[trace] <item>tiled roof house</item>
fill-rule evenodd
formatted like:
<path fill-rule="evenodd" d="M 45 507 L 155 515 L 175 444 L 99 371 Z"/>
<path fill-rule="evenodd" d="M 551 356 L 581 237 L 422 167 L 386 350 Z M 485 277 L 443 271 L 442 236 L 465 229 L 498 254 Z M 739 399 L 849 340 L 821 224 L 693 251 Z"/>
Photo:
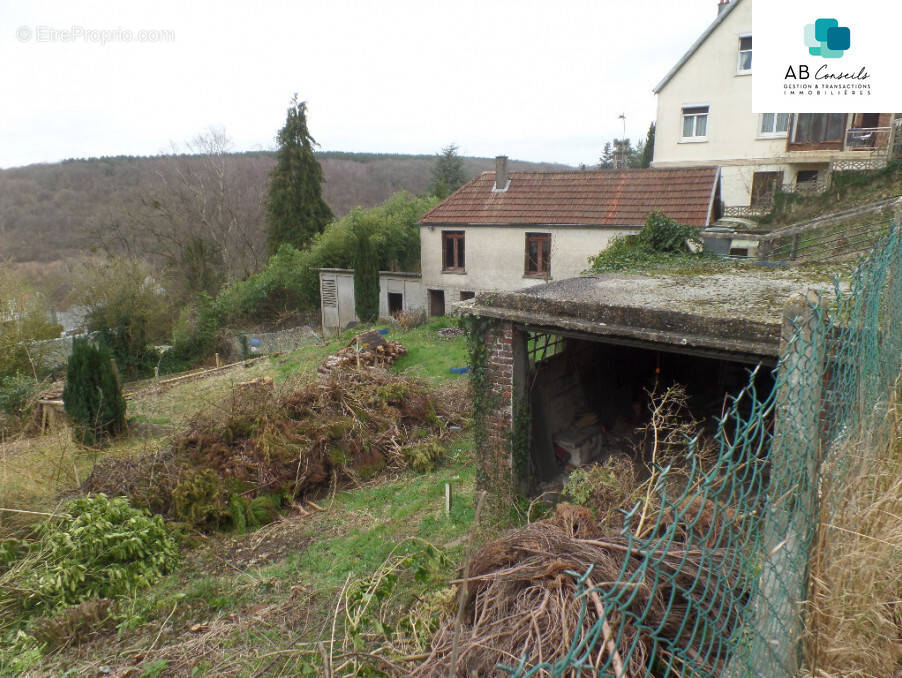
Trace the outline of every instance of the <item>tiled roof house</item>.
<path fill-rule="evenodd" d="M 506 172 L 506 158 L 499 157 L 494 172 L 484 172 L 427 213 L 420 221 L 422 279 L 430 315 L 444 315 L 446 305 L 488 290 L 513 290 L 578 275 L 587 267 L 587 258 L 605 249 L 614 236 L 637 233 L 649 213 L 657 210 L 682 223 L 702 228 L 716 220 L 719 198 L 719 170 L 715 167 L 700 167 L 614 171 Z"/>

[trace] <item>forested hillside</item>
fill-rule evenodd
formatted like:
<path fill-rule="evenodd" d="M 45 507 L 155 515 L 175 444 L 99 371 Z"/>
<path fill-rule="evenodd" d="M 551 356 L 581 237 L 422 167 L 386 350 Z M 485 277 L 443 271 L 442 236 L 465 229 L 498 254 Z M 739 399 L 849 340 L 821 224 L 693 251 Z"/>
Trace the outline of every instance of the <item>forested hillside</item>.
<path fill-rule="evenodd" d="M 180 223 L 205 219 L 187 197 L 203 189 L 223 198 L 216 209 L 226 209 L 251 242 L 265 242 L 262 206 L 268 175 L 275 158 L 270 152 L 144 157 L 117 157 L 77 160 L 0 170 L 0 261 L 29 262 L 52 262 L 99 250 L 118 238 L 140 243 L 142 239 L 133 237 L 135 232 L 144 233 L 144 239 L 160 239 L 168 235 L 160 222 L 166 220 L 168 230 L 178 230 Z M 358 206 L 373 207 L 401 189 L 420 195 L 428 189 L 436 156 L 322 152 L 317 154 L 325 175 L 324 196 L 337 218 Z M 494 158 L 464 158 L 464 168 L 468 178 L 494 166 Z M 539 170 L 568 169 L 564 166 L 512 161 L 511 168 Z M 248 269 L 258 268 L 264 261 L 245 261 L 240 263 Z"/>

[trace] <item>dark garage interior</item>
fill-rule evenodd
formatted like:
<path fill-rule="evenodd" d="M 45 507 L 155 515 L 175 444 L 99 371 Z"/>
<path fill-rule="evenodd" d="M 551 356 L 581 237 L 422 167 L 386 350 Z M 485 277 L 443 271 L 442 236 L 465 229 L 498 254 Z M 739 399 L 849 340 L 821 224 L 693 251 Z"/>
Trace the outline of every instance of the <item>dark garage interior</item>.
<path fill-rule="evenodd" d="M 713 435 L 717 418 L 723 412 L 728 396 L 735 396 L 747 385 L 752 364 L 716 357 L 669 351 L 530 332 L 527 343 L 528 365 L 527 385 L 531 414 L 532 466 L 536 482 L 549 489 L 563 482 L 572 467 L 602 461 L 612 454 L 628 454 L 637 462 L 643 453 L 637 446 L 637 430 L 649 420 L 649 392 L 656 389 L 660 393 L 675 382 L 684 386 L 689 397 L 688 406 L 694 417 L 704 421 L 705 432 Z M 756 375 L 756 387 L 760 395 L 766 395 L 774 387 L 771 368 L 763 365 Z"/>

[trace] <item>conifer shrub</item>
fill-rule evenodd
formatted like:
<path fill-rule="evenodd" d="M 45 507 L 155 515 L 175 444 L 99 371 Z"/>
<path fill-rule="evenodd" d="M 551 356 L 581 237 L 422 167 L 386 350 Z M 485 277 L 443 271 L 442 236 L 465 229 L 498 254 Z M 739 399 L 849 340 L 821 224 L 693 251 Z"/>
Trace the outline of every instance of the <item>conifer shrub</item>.
<path fill-rule="evenodd" d="M 151 516 L 145 511 L 132 507 L 125 497 L 110 498 L 102 494 L 78 498 L 67 503 L 60 514 L 47 519 L 35 527 L 37 539 L 28 551 L 10 565 L 0 578 L 5 594 L 0 596 L 0 611 L 16 608 L 45 612 L 93 598 L 116 598 L 150 586 L 174 567 L 178 559 L 178 551 L 174 538 L 169 535 L 160 516 Z"/>
<path fill-rule="evenodd" d="M 366 323 L 373 323 L 378 321 L 380 285 L 378 263 L 374 255 L 371 239 L 371 231 L 359 222 L 353 225 L 352 229 L 355 236 L 354 267 L 354 277 L 355 311 L 360 321 Z"/>
<path fill-rule="evenodd" d="M 64 408 L 72 424 L 75 439 L 82 444 L 92 445 L 122 434 L 126 429 L 126 405 L 122 393 L 119 378 L 112 360 L 112 354 L 107 348 L 94 346 L 87 339 L 76 339 L 73 343 L 73 351 L 67 363 L 66 383 L 63 393 Z"/>
<path fill-rule="evenodd" d="M 13 417 L 20 417 L 26 414 L 38 392 L 39 384 L 33 377 L 18 374 L 12 376 L 0 377 L 0 412 Z"/>

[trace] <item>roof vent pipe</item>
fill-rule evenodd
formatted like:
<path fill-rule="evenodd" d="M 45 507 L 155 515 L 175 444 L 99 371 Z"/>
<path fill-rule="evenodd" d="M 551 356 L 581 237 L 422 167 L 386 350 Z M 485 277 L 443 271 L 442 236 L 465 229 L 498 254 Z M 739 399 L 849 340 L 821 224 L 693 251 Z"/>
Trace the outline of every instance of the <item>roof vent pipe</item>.
<path fill-rule="evenodd" d="M 718 16 L 724 11 L 726 10 L 730 3 L 730 0 L 719 0 L 718 3 Z"/>
<path fill-rule="evenodd" d="M 507 156 L 496 156 L 496 179 L 493 191 L 496 192 L 502 192 L 506 191 L 509 185 L 509 179 L 507 171 Z"/>

